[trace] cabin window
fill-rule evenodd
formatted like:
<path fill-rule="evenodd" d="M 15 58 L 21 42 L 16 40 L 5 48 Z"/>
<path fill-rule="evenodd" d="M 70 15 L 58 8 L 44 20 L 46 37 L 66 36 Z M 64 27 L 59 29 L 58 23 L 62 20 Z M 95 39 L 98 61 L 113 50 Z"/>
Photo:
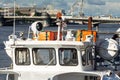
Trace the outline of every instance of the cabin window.
<path fill-rule="evenodd" d="M 32 52 L 33 56 L 33 63 L 36 65 L 55 65 L 56 63 L 55 50 L 56 49 L 50 48 L 33 48 Z"/>
<path fill-rule="evenodd" d="M 82 62 L 83 66 L 89 65 L 93 65 L 94 57 L 93 58 L 94 54 L 92 52 L 92 46 L 87 47 L 83 52 L 82 50 Z"/>
<path fill-rule="evenodd" d="M 15 74 L 7 74 L 6 79 L 6 80 L 15 80 Z M 8 76 L 8 79 L 7 78 Z"/>
<path fill-rule="evenodd" d="M 77 50 L 73 48 L 60 48 L 59 51 L 59 59 L 60 65 L 67 66 L 75 66 L 79 63 L 78 62 Z"/>
<path fill-rule="evenodd" d="M 30 53 L 28 48 L 16 48 L 15 51 L 15 63 L 18 65 L 30 65 Z"/>

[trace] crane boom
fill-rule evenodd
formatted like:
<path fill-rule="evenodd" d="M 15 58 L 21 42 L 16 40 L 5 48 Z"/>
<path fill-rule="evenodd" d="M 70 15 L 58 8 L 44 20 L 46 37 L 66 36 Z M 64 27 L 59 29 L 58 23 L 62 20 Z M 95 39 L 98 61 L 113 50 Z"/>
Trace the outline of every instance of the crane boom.
<path fill-rule="evenodd" d="M 84 16 L 83 9 L 84 3 L 83 5 L 84 0 L 81 1 L 80 10 L 80 16 Z"/>
<path fill-rule="evenodd" d="M 79 11 L 81 17 L 82 15 L 83 17 L 83 8 L 84 2 L 83 4 L 84 0 L 81 0 L 81 2 L 78 0 L 74 3 L 73 4 L 71 7 L 70 12 L 73 17 L 73 13 L 75 10 L 76 7 Z"/>

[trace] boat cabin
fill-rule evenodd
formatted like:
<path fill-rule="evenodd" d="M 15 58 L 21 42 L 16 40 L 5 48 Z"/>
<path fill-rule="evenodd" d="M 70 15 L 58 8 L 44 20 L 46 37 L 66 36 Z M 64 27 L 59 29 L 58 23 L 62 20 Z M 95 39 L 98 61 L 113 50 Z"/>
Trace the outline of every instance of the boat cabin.
<path fill-rule="evenodd" d="M 82 79 L 80 80 L 84 80 L 85 76 L 81 75 L 80 72 L 83 72 L 84 74 L 88 74 L 84 71 L 87 70 L 92 70 L 94 69 L 93 65 L 94 61 L 94 58 L 92 52 L 91 53 L 92 46 L 93 45 L 88 42 L 83 42 L 85 43 L 73 41 L 38 41 L 29 40 L 25 41 L 15 41 L 15 45 L 11 45 L 11 49 L 7 48 L 6 49 L 7 52 L 11 52 L 10 55 L 12 52 L 11 58 L 13 62 L 11 68 L 12 68 L 14 72 L 18 73 L 18 75 L 16 73 L 13 78 L 18 78 L 18 80 L 24 80 L 28 79 L 31 80 L 36 79 L 36 80 L 40 79 L 45 80 L 51 79 L 52 80 L 63 80 L 61 79 L 71 80 L 75 78 L 77 80 Z M 83 53 L 87 52 L 87 54 L 85 54 Z M 92 76 L 91 73 L 90 75 Z M 15 76 L 16 74 L 17 76 Z M 13 79 L 15 80 L 17 79 Z M 11 78 L 11 75 L 10 76 Z M 28 76 L 25 76 L 26 75 Z"/>

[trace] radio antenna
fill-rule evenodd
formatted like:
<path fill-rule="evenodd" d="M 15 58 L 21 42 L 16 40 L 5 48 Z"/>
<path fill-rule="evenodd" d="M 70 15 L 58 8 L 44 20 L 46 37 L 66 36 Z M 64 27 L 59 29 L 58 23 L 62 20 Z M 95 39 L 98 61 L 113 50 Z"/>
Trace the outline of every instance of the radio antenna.
<path fill-rule="evenodd" d="M 16 4 L 15 6 L 16 2 L 16 0 L 14 0 L 14 14 L 13 25 L 13 38 L 15 42 L 15 10 L 16 12 L 15 8 Z"/>

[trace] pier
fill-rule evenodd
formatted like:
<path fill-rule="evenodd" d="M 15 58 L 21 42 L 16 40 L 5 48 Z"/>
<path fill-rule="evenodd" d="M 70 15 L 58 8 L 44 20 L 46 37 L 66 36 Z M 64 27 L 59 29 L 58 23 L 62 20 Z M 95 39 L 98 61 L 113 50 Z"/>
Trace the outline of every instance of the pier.
<path fill-rule="evenodd" d="M 55 24 L 56 16 L 57 13 L 59 12 L 63 13 L 63 15 L 64 19 L 68 22 L 73 23 L 83 24 L 88 22 L 88 20 L 89 16 L 79 16 L 81 15 L 73 16 L 74 15 L 69 16 L 64 14 L 63 11 L 64 10 L 58 10 L 54 9 L 54 10 L 44 8 L 40 8 L 26 7 L 15 8 L 16 9 L 15 16 L 13 16 L 14 8 L 5 7 L 6 8 L 4 8 L 1 10 L 0 11 L 1 14 L 0 19 L 0 26 L 12 25 L 13 24 L 13 20 L 15 17 L 15 21 L 18 22 L 24 22 L 25 20 L 25 22 L 29 21 L 27 22 L 41 21 L 42 24 L 47 23 L 48 25 Z M 93 24 L 109 23 L 120 23 L 120 19 L 119 17 L 115 18 L 117 17 L 106 16 L 108 17 L 104 16 L 98 16 L 92 17 L 91 15 Z"/>
<path fill-rule="evenodd" d="M 115 17 L 108 19 L 104 19 L 100 18 L 92 17 L 93 18 L 93 22 L 100 22 L 101 23 L 114 22 L 112 23 L 116 22 L 120 22 L 120 18 L 113 18 Z M 48 18 L 48 16 L 15 16 L 16 19 L 38 19 L 42 20 Z M 67 20 L 80 21 L 88 21 L 88 18 L 90 17 L 68 17 L 70 18 L 66 17 L 64 18 Z M 13 16 L 4 16 L 5 19 L 13 19 L 15 17 Z M 51 19 L 56 19 L 56 16 L 51 16 L 50 15 Z"/>
<path fill-rule="evenodd" d="M 39 21 L 38 20 L 42 22 L 40 23 L 43 23 L 47 21 L 49 23 L 51 22 L 49 22 L 51 19 L 51 17 L 44 15 L 46 16 L 31 16 L 33 17 L 29 16 L 1 16 L 0 19 L 0 26 L 6 25 L 8 26 L 12 24 L 14 19 L 15 17 L 16 22 L 22 21 L 21 22 L 27 21 L 31 21 L 31 22 L 35 21 Z M 11 24 L 9 24 L 10 22 Z M 55 18 L 54 17 L 54 19 L 55 19 Z M 8 24 L 9 25 L 7 25 L 7 24 Z"/>
<path fill-rule="evenodd" d="M 50 24 L 55 22 L 56 18 L 56 16 L 44 15 L 40 16 L 14 16 L 16 17 L 12 16 L 1 16 L 0 19 L 0 26 L 8 24 L 13 22 L 14 17 L 16 21 L 31 21 L 31 22 L 39 20 L 40 21 L 43 23 L 47 21 L 47 23 L 49 23 Z M 114 17 L 109 19 L 101 18 L 92 17 L 93 24 L 97 24 L 95 23 L 99 24 L 104 23 L 120 23 L 120 18 L 114 18 Z M 83 24 L 80 22 L 87 22 L 89 17 L 68 17 L 64 16 L 64 18 L 67 20 L 65 21 L 76 23 L 78 23 Z"/>

